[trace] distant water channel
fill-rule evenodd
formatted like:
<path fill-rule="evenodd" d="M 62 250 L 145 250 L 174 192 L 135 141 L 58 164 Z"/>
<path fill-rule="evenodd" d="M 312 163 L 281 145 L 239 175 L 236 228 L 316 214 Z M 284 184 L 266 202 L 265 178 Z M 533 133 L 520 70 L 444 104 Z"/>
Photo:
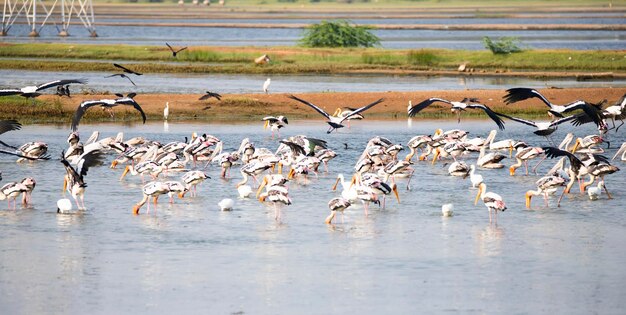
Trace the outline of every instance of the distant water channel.
<path fill-rule="evenodd" d="M 553 78 L 555 79 L 537 80 L 528 78 L 471 76 L 465 77 L 439 76 L 372 75 L 319 75 L 270 75 L 272 81 L 269 92 L 289 93 L 302 92 L 353 92 L 386 91 L 445 90 L 478 89 L 500 89 L 508 87 L 523 86 L 536 88 L 555 87 L 626 87 L 626 80 L 602 81 L 585 81 L 579 82 L 571 79 Z M 73 85 L 74 92 L 79 92 L 83 89 L 98 91 L 133 91 L 141 93 L 203 93 L 208 90 L 224 93 L 249 93 L 262 92 L 262 85 L 268 76 L 247 74 L 236 75 L 216 74 L 146 74 L 140 77 L 133 76 L 132 80 L 138 85 L 134 86 L 127 80 L 119 77 L 103 78 L 109 73 L 85 72 L 64 72 L 0 70 L 0 87 L 20 87 L 59 79 L 84 78 L 88 80 L 88 86 Z"/>

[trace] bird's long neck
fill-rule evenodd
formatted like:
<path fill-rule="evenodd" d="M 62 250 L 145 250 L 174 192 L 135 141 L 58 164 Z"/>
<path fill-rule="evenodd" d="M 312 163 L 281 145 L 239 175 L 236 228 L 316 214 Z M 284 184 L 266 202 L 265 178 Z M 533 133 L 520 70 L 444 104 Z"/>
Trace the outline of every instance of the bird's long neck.
<path fill-rule="evenodd" d="M 485 142 L 486 143 L 490 146 L 491 146 L 494 140 L 497 133 L 497 131 L 496 130 L 492 130 L 489 135 Z"/>
<path fill-rule="evenodd" d="M 335 216 L 336 215 L 336 211 L 331 211 L 330 215 L 325 219 L 325 223 L 327 224 L 331 224 L 333 219 Z"/>
<path fill-rule="evenodd" d="M 136 206 L 140 208 L 141 207 L 146 203 L 149 197 L 150 196 L 144 193 L 143 196 L 142 200 L 137 203 Z"/>
<path fill-rule="evenodd" d="M 246 184 L 249 178 L 248 174 L 242 171 L 241 172 L 241 173 L 243 177 L 242 181 L 237 183 L 236 186 L 238 187 L 242 185 Z"/>

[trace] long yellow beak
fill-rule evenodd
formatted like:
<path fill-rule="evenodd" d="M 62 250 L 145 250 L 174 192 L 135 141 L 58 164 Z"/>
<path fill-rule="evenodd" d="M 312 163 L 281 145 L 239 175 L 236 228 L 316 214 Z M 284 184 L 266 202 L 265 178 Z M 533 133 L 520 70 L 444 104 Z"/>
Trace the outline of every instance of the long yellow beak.
<path fill-rule="evenodd" d="M 527 192 L 525 196 L 526 200 L 526 208 L 530 210 L 531 204 L 532 195 L 531 194 Z"/>
<path fill-rule="evenodd" d="M 335 191 L 337 187 L 340 180 L 338 177 L 335 183 L 332 187 L 332 191 Z"/>
<path fill-rule="evenodd" d="M 121 181 L 126 175 L 129 171 L 131 166 L 129 165 L 127 165 L 119 180 Z"/>
<path fill-rule="evenodd" d="M 432 161 L 432 165 L 434 165 L 436 163 L 438 156 L 439 158 L 440 152 L 440 148 L 437 148 L 435 151 L 434 157 Z"/>
<path fill-rule="evenodd" d="M 571 153 L 575 153 L 580 144 L 580 139 L 577 139 L 574 146 L 573 147 Z"/>
<path fill-rule="evenodd" d="M 180 199 L 184 198 L 185 192 L 180 192 L 178 195 L 179 199 Z"/>
<path fill-rule="evenodd" d="M 396 198 L 398 202 L 399 204 L 400 202 L 399 194 L 397 188 L 397 187 L 395 184 L 392 189 Z"/>
<path fill-rule="evenodd" d="M 293 177 L 295 173 L 295 169 L 293 168 L 291 168 L 288 174 L 287 178 L 291 180 Z"/>
<path fill-rule="evenodd" d="M 478 201 L 479 200 L 482 193 L 483 187 L 482 189 L 482 185 L 480 185 L 475 199 L 474 205 L 477 205 Z"/>
<path fill-rule="evenodd" d="M 514 176 L 515 174 L 516 168 L 512 166 L 509 168 L 510 174 L 510 176 Z"/>
<path fill-rule="evenodd" d="M 269 121 L 267 119 L 264 124 L 264 129 L 267 129 L 268 125 L 269 125 Z"/>
<path fill-rule="evenodd" d="M 325 219 L 325 223 L 327 224 L 331 224 L 334 217 L 335 217 L 336 213 L 336 211 L 331 211 L 331 214 Z"/>
<path fill-rule="evenodd" d="M 117 160 L 113 160 L 110 166 L 111 169 L 117 168 L 116 167 L 118 163 L 118 162 Z"/>
<path fill-rule="evenodd" d="M 357 180 L 357 176 L 358 175 L 354 174 L 351 180 L 349 188 L 351 189 L 356 182 Z"/>
<path fill-rule="evenodd" d="M 138 215 L 139 213 L 140 207 L 137 205 L 136 204 L 133 208 L 133 215 Z"/>
<path fill-rule="evenodd" d="M 259 198 L 259 196 L 262 190 L 266 185 L 268 182 L 267 177 L 264 177 L 262 183 L 260 184 L 258 189 L 256 193 L 256 197 Z"/>
<path fill-rule="evenodd" d="M 67 186 L 68 182 L 67 177 L 64 176 L 64 180 L 62 193 L 64 194 L 67 188 Z"/>

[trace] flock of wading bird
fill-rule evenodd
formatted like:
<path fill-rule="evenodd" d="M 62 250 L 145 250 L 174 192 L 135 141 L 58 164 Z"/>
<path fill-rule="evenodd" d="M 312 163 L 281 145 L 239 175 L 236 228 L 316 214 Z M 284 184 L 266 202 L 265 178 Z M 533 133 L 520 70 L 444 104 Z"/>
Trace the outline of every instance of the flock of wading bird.
<path fill-rule="evenodd" d="M 551 170 L 536 182 L 537 189 L 526 192 L 526 206 L 530 207 L 531 197 L 542 195 L 547 205 L 549 195 L 564 187 L 559 200 L 578 182 L 581 193 L 587 192 L 592 200 L 598 199 L 603 188 L 608 198 L 612 198 L 605 185 L 605 176 L 618 171 L 618 167 L 611 165 L 600 146 L 605 140 L 602 136 L 614 128 L 615 132 L 624 124 L 626 95 L 613 105 L 595 104 L 580 100 L 564 105 L 553 104 L 536 90 L 525 88 L 508 89 L 503 102 L 509 104 L 537 97 L 547 105 L 551 121 L 535 122 L 495 112 L 474 98 L 452 101 L 439 98 L 429 98 L 414 106 L 409 100 L 408 116 L 413 117 L 426 107 L 436 103 L 448 104 L 460 120 L 461 112 L 470 109 L 481 109 L 502 131 L 505 127 L 504 118 L 534 127 L 534 134 L 548 138 L 552 144 L 550 136 L 563 123 L 568 121 L 576 125 L 594 122 L 600 133 L 576 139 L 573 147 L 574 135 L 568 134 L 559 146 L 541 147 L 530 146 L 525 141 L 510 139 L 496 141 L 497 130 L 492 130 L 486 138 L 468 138 L 468 132 L 461 130 L 437 131 L 432 135 L 416 135 L 405 144 L 410 151 L 403 160 L 397 156 L 404 147 L 378 135 L 370 139 L 354 165 L 354 174 L 349 182 L 339 173 L 333 191 L 341 182 L 342 188 L 341 197 L 334 198 L 327 204 L 331 211 L 325 222 L 330 225 L 338 212 L 342 214 L 345 209 L 360 201 L 367 217 L 370 202 L 384 208 L 386 196 L 393 193 L 400 203 L 396 179 L 407 178 L 407 191 L 414 172 L 412 160 L 425 161 L 432 155 L 432 164 L 443 158 L 453 160 L 448 169 L 450 175 L 470 178 L 472 186 L 478 188 L 475 204 L 481 199 L 489 211 L 489 221 L 497 224 L 497 212 L 507 210 L 505 202 L 497 193 L 488 192 L 482 176 L 475 173 L 476 167 L 484 169 L 497 169 L 505 167 L 501 162 L 508 156 L 499 152 L 506 151 L 517 161 L 509 169 L 511 177 L 524 164 L 528 176 L 528 162 L 539 157 L 560 158 Z M 150 198 L 156 204 L 160 195 L 168 195 L 171 204 L 174 194 L 182 198 L 189 192 L 192 197 L 196 195 L 197 185 L 210 177 L 203 170 L 212 163 L 220 165 L 222 178 L 230 177 L 230 168 L 240 163 L 241 181 L 235 184 L 240 198 L 249 198 L 254 191 L 247 181 L 253 177 L 257 197 L 260 201 L 273 203 L 275 220 L 281 222 L 281 207 L 292 203 L 287 185 L 291 182 L 302 183 L 310 173 L 317 175 L 320 164 L 328 171 L 328 164 L 337 154 L 329 148 L 325 140 L 299 135 L 280 140 L 277 149 L 258 148 L 247 138 L 243 139 L 237 151 L 223 152 L 223 142 L 215 136 L 193 133 L 191 138 L 164 144 L 141 137 L 123 140 L 123 132 L 114 137 L 100 139 L 97 131 L 84 143 L 79 140 L 78 127 L 81 118 L 89 108 L 97 106 L 109 111 L 120 105 L 130 106 L 139 111 L 145 124 L 146 117 L 141 107 L 135 100 L 135 92 L 126 95 L 116 94 L 117 98 L 85 101 L 78 106 L 71 123 L 71 132 L 67 138 L 68 148 L 61 153 L 60 161 L 65 168 L 64 187 L 74 200 L 79 210 L 84 210 L 85 177 L 90 168 L 103 164 L 107 151 L 116 154 L 109 167 L 115 168 L 120 164 L 126 164 L 120 180 L 129 174 L 153 179 L 142 188 L 143 197 L 131 210 L 136 215 L 145 204 L 150 212 Z M 320 107 L 296 96 L 290 95 L 290 99 L 308 106 L 326 118 L 330 133 L 353 120 L 363 119 L 362 113 L 385 100 L 380 99 L 359 108 L 339 108 L 331 115 Z M 35 86 L 0 90 L 0 96 L 15 95 L 31 98 L 39 96 L 43 90 L 57 86 L 57 95 L 70 97 L 69 84 L 85 84 L 86 80 L 58 80 Z M 10 207 L 16 208 L 16 199 L 21 193 L 23 206 L 28 206 L 36 183 L 34 178 L 26 178 L 19 182 L 11 182 L 0 188 L 0 200 L 7 199 Z M 46 142 L 32 142 L 16 147 L 0 141 L 6 148 L 0 152 L 18 156 L 18 162 L 26 161 L 49 160 Z M 273 135 L 289 123 L 285 116 L 267 116 L 262 119 Z M 0 134 L 22 128 L 16 120 L 0 120 Z M 65 213 L 72 211 L 72 202 L 65 198 L 58 201 L 58 212 Z M 224 199 L 218 204 L 222 210 L 231 210 L 235 202 L 231 199 Z M 613 157 L 626 161 L 626 142 Z M 160 176 L 167 177 L 172 174 L 182 174 L 180 181 L 158 180 Z M 471 153 L 479 153 L 475 164 L 469 165 L 465 161 Z M 222 98 L 218 93 L 208 92 L 199 99 Z M 452 215 L 451 205 L 443 205 L 443 215 Z M 126 73 L 139 75 L 130 69 L 115 65 Z M 168 119 L 169 109 L 166 103 L 164 118 Z M 285 167 L 290 168 L 286 175 L 282 175 Z M 267 94 L 268 80 L 263 88 Z"/>

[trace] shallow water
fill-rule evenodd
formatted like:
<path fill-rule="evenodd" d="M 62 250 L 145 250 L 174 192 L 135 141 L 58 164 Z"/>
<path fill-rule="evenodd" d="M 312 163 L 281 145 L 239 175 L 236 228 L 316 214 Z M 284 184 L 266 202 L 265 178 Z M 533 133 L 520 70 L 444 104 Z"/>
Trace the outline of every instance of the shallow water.
<path fill-rule="evenodd" d="M 270 76 L 272 80 L 270 92 L 283 93 L 306 92 L 367 92 L 433 90 L 496 89 L 520 86 L 536 88 L 555 87 L 614 87 L 618 88 L 626 86 L 626 80 L 596 81 L 578 81 L 564 78 L 538 79 L 515 77 L 497 77 L 469 76 L 465 77 L 447 76 L 372 75 L 345 74 L 329 75 L 283 75 L 275 74 Z M 21 87 L 60 79 L 83 78 L 89 80 L 87 85 L 73 85 L 72 92 L 79 93 L 83 90 L 116 92 L 123 91 L 132 91 L 140 93 L 157 93 L 198 94 L 208 90 L 221 93 L 255 93 L 262 92 L 262 86 L 266 79 L 267 75 L 243 74 L 186 74 L 182 73 L 172 74 L 147 74 L 140 77 L 135 76 L 131 77 L 137 86 L 133 86 L 127 79 L 117 77 L 105 78 L 109 73 L 93 72 L 0 70 L 0 87 Z M 54 89 L 50 89 L 47 93 L 54 93 Z M 116 72 L 112 69 L 111 74 Z"/>
<path fill-rule="evenodd" d="M 81 26 L 73 26 L 69 31 L 72 36 L 63 38 L 58 37 L 56 28 L 50 26 L 43 28 L 38 38 L 26 37 L 30 29 L 27 25 L 16 25 L 9 32 L 9 36 L 0 37 L 0 42 L 38 42 L 106 44 L 147 45 L 163 45 L 165 41 L 176 46 L 295 46 L 303 33 L 303 29 L 230 28 L 202 27 L 128 26 L 116 26 L 96 25 L 96 29 L 99 37 L 90 39 L 88 30 Z M 626 31 L 600 30 L 596 31 L 580 30 L 521 30 L 509 31 L 487 30 L 372 30 L 379 37 L 383 48 L 398 49 L 440 48 L 451 49 L 484 50 L 483 37 L 488 36 L 492 38 L 509 37 L 518 37 L 523 48 L 534 49 L 614 50 L 626 48 Z"/>
<path fill-rule="evenodd" d="M 577 194 L 566 197 L 561 208 L 556 208 L 553 196 L 547 209 L 539 197 L 530 211 L 524 208 L 524 191 L 532 189 L 539 176 L 508 176 L 508 170 L 480 170 L 490 190 L 503 195 L 509 209 L 500 215 L 498 227 L 489 226 L 486 207 L 472 203 L 476 190 L 468 188 L 470 181 L 448 176 L 443 166 L 418 163 L 410 192 L 405 189 L 404 180 L 399 180 L 401 203 L 389 199 L 385 210 L 372 208 L 367 219 L 360 205 L 346 211 L 345 223 L 326 227 L 327 201 L 339 194 L 330 190 L 337 173 L 348 174 L 369 137 L 379 134 L 401 144 L 416 134 L 430 134 L 436 128 L 465 128 L 475 135 L 486 136 L 493 124 L 478 120 L 448 121 L 399 121 L 363 121 L 332 135 L 326 135 L 323 121 L 290 121 L 282 136 L 305 134 L 327 140 L 340 155 L 330 163 L 330 173 L 311 178 L 308 184 L 289 183 L 293 205 L 284 209 L 283 225 L 275 223 L 271 207 L 254 200 L 237 200 L 234 184 L 242 177 L 233 169 L 233 180 L 220 180 L 217 166 L 207 170 L 212 178 L 199 186 L 200 197 L 178 200 L 170 206 L 163 197 L 156 213 L 131 216 L 131 207 L 141 198 L 139 177 L 118 181 L 122 169 L 94 168 L 87 175 L 86 212 L 80 215 L 57 215 L 55 202 L 61 195 L 63 169 L 58 161 L 18 164 L 10 157 L 1 156 L 2 183 L 33 175 L 37 180 L 32 209 L 6 210 L 6 203 L 0 209 L 0 305 L 6 314 L 39 314 L 84 313 L 111 314 L 149 312 L 153 314 L 190 313 L 307 314 L 384 313 L 402 314 L 455 312 L 468 313 L 620 313 L 626 305 L 623 297 L 626 293 L 623 242 L 626 235 L 626 214 L 623 210 L 626 186 L 621 172 L 607 177 L 607 186 L 616 199 L 592 201 Z M 277 142 L 262 131 L 261 122 L 244 124 L 170 123 L 166 133 L 161 122 L 144 125 L 116 123 L 80 126 L 83 138 L 98 129 L 104 138 L 124 129 L 126 138 L 141 135 L 164 142 L 181 139 L 193 131 L 210 133 L 224 140 L 226 150 L 235 149 L 243 137 L 250 137 L 257 147 L 277 148 Z M 64 147 L 69 127 L 34 125 L 2 135 L 2 140 L 14 144 L 35 140 L 47 141 L 55 159 Z M 528 128 L 509 122 L 496 139 L 523 138 L 535 145 L 543 145 L 546 141 L 531 134 Z M 220 212 L 215 204 L 225 197 L 236 199 L 236 206 L 233 212 Z M 451 202 L 455 204 L 455 217 L 441 218 L 440 205 Z M 564 126 L 554 134 L 557 142 L 572 128 Z M 577 136 L 594 133 L 594 127 L 577 128 Z M 612 134 L 613 148 L 625 140 Z M 539 173 L 546 171 L 552 163 L 543 163 Z"/>

